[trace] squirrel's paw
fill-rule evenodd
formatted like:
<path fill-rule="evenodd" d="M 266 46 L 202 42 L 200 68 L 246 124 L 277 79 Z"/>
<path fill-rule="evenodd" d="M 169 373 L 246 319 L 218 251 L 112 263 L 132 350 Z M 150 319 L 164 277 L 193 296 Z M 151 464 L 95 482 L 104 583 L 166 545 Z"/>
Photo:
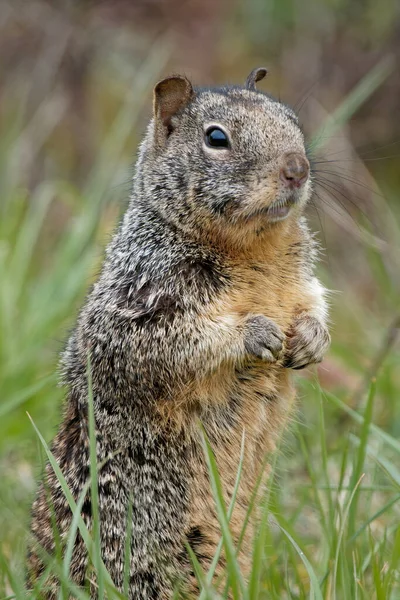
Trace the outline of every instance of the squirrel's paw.
<path fill-rule="evenodd" d="M 330 344 L 330 336 L 327 327 L 320 321 L 316 318 L 307 314 L 303 314 L 296 318 L 287 336 L 286 347 L 283 365 L 284 367 L 299 370 L 304 368 L 309 365 L 321 362 Z"/>
<path fill-rule="evenodd" d="M 267 362 L 274 362 L 280 358 L 283 348 L 284 335 L 280 328 L 274 322 L 263 315 L 256 315 L 248 318 L 246 322 L 246 326 L 244 343 L 246 352 L 251 355 Z"/>

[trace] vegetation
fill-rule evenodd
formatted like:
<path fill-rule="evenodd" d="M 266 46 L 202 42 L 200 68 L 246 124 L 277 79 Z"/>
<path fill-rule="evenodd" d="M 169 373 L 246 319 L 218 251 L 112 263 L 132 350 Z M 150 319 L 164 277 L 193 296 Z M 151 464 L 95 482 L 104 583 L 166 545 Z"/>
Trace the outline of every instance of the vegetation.
<path fill-rule="evenodd" d="M 326 249 L 320 264 L 320 277 L 331 290 L 333 348 L 319 371 L 298 376 L 299 404 L 294 423 L 273 460 L 273 472 L 254 549 L 253 572 L 245 584 L 238 568 L 228 526 L 231 507 L 225 507 L 213 457 L 205 439 L 212 486 L 223 531 L 221 543 L 227 557 L 227 576 L 217 591 L 211 586 L 211 577 L 194 564 L 202 588 L 201 599 L 226 597 L 226 587 L 231 587 L 234 599 L 397 600 L 400 596 L 400 402 L 400 349 L 396 337 L 400 324 L 399 258 L 400 223 L 398 167 L 392 161 L 368 162 L 386 156 L 386 151 L 358 155 L 345 131 L 356 112 L 364 109 L 377 90 L 385 87 L 393 71 L 392 60 L 385 55 L 345 97 L 320 128 L 322 109 L 314 105 L 318 117 L 310 145 L 315 156 L 316 192 L 309 216 Z M 132 158 L 154 83 L 170 58 L 170 38 L 160 36 L 141 65 L 127 66 L 123 37 L 109 46 L 107 61 L 99 49 L 85 73 L 87 123 L 83 129 L 71 127 L 71 101 L 67 88 L 54 84 L 54 74 L 61 65 L 62 52 L 49 54 L 35 65 L 35 77 L 40 77 L 40 89 L 9 73 L 1 93 L 0 132 L 0 598 L 23 598 L 24 560 L 30 508 L 43 459 L 51 458 L 46 442 L 53 437 L 60 415 L 63 391 L 57 387 L 56 359 L 99 264 L 103 249 L 128 197 Z M 87 598 L 86 591 L 75 589 L 67 577 L 72 538 L 78 529 L 87 542 L 99 579 L 99 597 L 118 598 L 99 558 L 97 529 L 87 532 L 71 497 L 75 517 L 65 556 L 49 564 L 63 583 L 61 597 Z M 255 12 L 249 13 L 249 28 L 261 40 Z M 374 165 L 376 182 L 365 165 Z M 92 460 L 92 487 L 97 466 Z M 29 598 L 41 598 L 39 588 Z M 263 3 L 252 1 L 253 11 Z M 341 145 L 331 147 L 339 135 Z"/>

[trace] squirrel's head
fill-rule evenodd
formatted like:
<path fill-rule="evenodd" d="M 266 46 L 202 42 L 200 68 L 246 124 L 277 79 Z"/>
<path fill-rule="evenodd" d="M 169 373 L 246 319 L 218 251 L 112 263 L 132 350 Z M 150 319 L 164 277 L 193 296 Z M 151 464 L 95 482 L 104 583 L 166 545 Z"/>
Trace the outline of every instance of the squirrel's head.
<path fill-rule="evenodd" d="M 290 108 L 256 89 L 256 83 L 266 75 L 266 69 L 256 69 L 248 76 L 245 87 L 228 87 L 208 89 L 194 89 L 186 76 L 172 76 L 159 82 L 154 89 L 154 116 L 143 144 L 138 166 L 137 180 L 144 196 L 164 217 L 182 228 L 219 232 L 246 235 L 268 229 L 299 215 L 311 194 L 310 169 L 305 150 L 304 137 L 295 114 Z"/>

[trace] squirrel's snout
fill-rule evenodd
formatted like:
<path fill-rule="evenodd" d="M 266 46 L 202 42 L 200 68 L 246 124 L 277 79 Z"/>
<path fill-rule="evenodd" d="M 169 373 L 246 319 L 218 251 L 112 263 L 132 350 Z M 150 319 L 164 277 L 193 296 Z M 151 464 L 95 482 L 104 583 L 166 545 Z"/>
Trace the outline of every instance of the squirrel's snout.
<path fill-rule="evenodd" d="M 285 154 L 280 172 L 280 179 L 286 187 L 293 189 L 294 188 L 300 188 L 308 179 L 310 168 L 309 163 L 306 157 L 300 153 L 296 152 Z"/>

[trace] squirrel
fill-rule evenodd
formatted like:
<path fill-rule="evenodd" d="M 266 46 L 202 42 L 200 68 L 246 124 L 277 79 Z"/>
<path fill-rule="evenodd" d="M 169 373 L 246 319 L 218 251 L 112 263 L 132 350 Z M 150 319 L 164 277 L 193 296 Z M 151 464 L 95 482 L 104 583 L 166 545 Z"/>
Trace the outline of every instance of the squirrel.
<path fill-rule="evenodd" d="M 188 543 L 205 570 L 211 563 L 221 535 L 208 473 L 202 438 L 204 430 L 215 456 L 227 503 L 232 498 L 239 461 L 242 455 L 242 474 L 230 526 L 234 542 L 238 541 L 254 486 L 265 468 L 265 458 L 273 451 L 292 408 L 295 393 L 290 372 L 321 361 L 329 345 L 326 292 L 313 273 L 319 248 L 308 228 L 303 212 L 313 190 L 304 136 L 295 113 L 286 105 L 255 87 L 268 71 L 262 68 L 252 70 L 244 86 L 197 88 L 184 76 L 174 75 L 161 80 L 154 88 L 153 117 L 140 147 L 129 206 L 108 248 L 100 275 L 88 297 L 62 357 L 62 379 L 68 390 L 64 417 L 51 449 L 76 500 L 90 476 L 88 417 L 88 355 L 90 363 L 97 446 L 99 505 L 102 559 L 118 591 L 123 589 L 127 519 L 130 514 L 129 600 L 171 599 L 178 581 L 189 598 L 198 590 L 187 549 Z M 47 568 L 38 547 L 54 554 L 54 520 L 62 540 L 66 538 L 73 514 L 49 463 L 32 509 L 32 540 L 28 554 L 28 582 L 33 585 Z M 70 576 L 79 587 L 91 580 L 91 597 L 96 597 L 93 572 L 88 576 L 88 552 L 78 533 L 70 567 Z M 244 574 L 250 569 L 252 526 L 248 528 L 238 556 Z M 89 491 L 82 507 L 82 516 L 90 531 L 93 517 Z M 55 575 L 48 577 L 47 599 L 56 598 L 59 590 Z M 226 559 L 221 555 L 216 574 L 222 574 Z"/>

